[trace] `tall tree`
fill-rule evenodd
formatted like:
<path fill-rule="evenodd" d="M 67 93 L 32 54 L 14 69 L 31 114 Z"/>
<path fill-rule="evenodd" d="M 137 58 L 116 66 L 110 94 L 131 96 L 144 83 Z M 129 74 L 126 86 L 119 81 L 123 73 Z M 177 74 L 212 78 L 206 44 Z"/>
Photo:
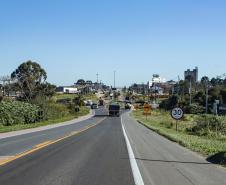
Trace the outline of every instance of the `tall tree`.
<path fill-rule="evenodd" d="M 37 91 L 37 90 L 43 82 L 45 82 L 47 78 L 47 74 L 46 72 L 38 63 L 30 61 L 26 61 L 28 62 L 23 63 L 11 74 L 11 78 L 15 80 L 18 84 L 20 88 L 21 93 L 22 93 L 24 98 L 28 101 L 30 101 L 35 95 Z"/>
<path fill-rule="evenodd" d="M 40 85 L 37 90 L 38 90 L 37 93 L 39 95 L 41 95 L 49 98 L 53 96 L 54 95 L 56 90 L 56 86 L 47 82 L 45 83 L 40 84 Z"/>
<path fill-rule="evenodd" d="M 79 85 L 85 85 L 86 83 L 84 79 L 79 79 L 76 84 Z"/>
<path fill-rule="evenodd" d="M 209 83 L 209 78 L 207 76 L 203 76 L 201 79 L 201 83 L 205 85 L 207 83 Z"/>

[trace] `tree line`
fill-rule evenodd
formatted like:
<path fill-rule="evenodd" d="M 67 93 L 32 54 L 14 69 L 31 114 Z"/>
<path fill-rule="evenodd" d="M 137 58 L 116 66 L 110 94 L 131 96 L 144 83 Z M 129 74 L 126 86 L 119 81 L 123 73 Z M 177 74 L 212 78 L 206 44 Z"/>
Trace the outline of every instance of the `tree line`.
<path fill-rule="evenodd" d="M 180 106 L 184 108 L 185 112 L 190 113 L 211 113 L 213 110 L 213 104 L 217 101 L 215 100 L 219 100 L 220 104 L 226 104 L 226 80 L 225 75 L 210 79 L 206 76 L 202 77 L 200 81 L 201 82 L 195 82 L 188 79 L 182 80 L 175 84 L 171 93 L 170 97 L 162 102 L 160 105 L 160 107 L 168 110 L 176 106 Z"/>

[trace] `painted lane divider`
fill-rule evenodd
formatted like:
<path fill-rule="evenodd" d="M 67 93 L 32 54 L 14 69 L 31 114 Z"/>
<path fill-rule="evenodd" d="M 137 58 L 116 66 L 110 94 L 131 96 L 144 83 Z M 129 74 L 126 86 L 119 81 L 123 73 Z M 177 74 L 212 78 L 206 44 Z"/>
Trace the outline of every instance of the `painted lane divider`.
<path fill-rule="evenodd" d="M 35 148 L 38 148 L 43 147 L 50 144 L 52 141 L 46 141 L 37 145 L 35 145 Z"/>
<path fill-rule="evenodd" d="M 134 154 L 129 140 L 124 127 L 123 125 L 122 118 L 121 116 L 121 123 L 124 136 L 126 143 L 129 156 L 131 168 L 132 168 L 132 171 L 134 179 L 135 185 L 144 185 L 144 183 L 139 169 L 137 164 L 136 159 Z"/>
<path fill-rule="evenodd" d="M 6 158 L 0 159 L 0 166 L 6 165 L 7 164 L 18 159 L 27 155 L 35 152 L 50 145 L 54 144 L 63 140 L 72 136 L 77 135 L 91 128 L 96 126 L 106 119 L 107 118 L 104 118 L 102 119 L 95 124 L 88 126 L 85 127 L 85 128 L 78 131 L 74 131 L 67 135 L 63 137 L 56 140 L 52 140 L 46 141 L 42 143 L 36 145 L 30 150 L 25 151 L 21 153 L 14 155 L 16 156 L 11 156 Z"/>

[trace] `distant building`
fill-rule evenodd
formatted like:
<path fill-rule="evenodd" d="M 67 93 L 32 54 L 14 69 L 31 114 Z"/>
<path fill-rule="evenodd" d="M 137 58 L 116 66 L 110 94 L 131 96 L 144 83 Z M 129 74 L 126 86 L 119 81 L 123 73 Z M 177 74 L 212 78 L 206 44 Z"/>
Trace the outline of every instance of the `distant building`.
<path fill-rule="evenodd" d="M 148 82 L 149 88 L 150 88 L 156 84 L 165 83 L 166 81 L 166 79 L 161 77 L 159 76 L 161 75 L 155 74 L 154 74 L 152 78 L 153 79 Z"/>
<path fill-rule="evenodd" d="M 164 93 L 164 89 L 162 87 L 158 86 L 154 86 L 149 89 L 152 91 L 150 92 L 155 93 L 159 95 L 163 95 Z"/>
<path fill-rule="evenodd" d="M 68 86 L 70 87 L 64 86 L 59 86 L 61 87 L 57 87 L 56 90 L 57 93 L 62 93 L 71 94 L 75 94 L 79 93 L 78 88 L 72 87 Z"/>
<path fill-rule="evenodd" d="M 184 73 L 184 80 L 190 80 L 194 82 L 198 82 L 198 67 L 197 67 L 191 71 L 190 69 L 186 70 Z"/>
<path fill-rule="evenodd" d="M 133 91 L 133 93 L 142 94 L 146 94 L 148 91 L 148 85 L 146 84 L 135 84 L 137 83 L 134 84 L 131 86 L 129 88 L 130 91 Z"/>

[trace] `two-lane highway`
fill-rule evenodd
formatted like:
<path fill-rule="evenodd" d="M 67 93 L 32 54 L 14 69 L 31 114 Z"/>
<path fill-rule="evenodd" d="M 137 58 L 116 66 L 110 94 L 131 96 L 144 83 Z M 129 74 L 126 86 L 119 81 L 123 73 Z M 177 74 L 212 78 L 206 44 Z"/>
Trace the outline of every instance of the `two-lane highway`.
<path fill-rule="evenodd" d="M 95 111 L 95 116 L 83 121 L 67 125 L 63 125 L 59 127 L 44 130 L 36 132 L 26 133 L 28 134 L 22 134 L 17 136 L 0 139 L 0 157 L 2 158 L 5 156 L 13 156 L 17 154 L 21 153 L 25 151 L 30 150 L 37 145 L 44 143 L 48 141 L 53 141 L 63 137 L 72 133 L 94 125 L 102 121 L 103 120 L 105 115 L 106 115 L 106 112 L 103 107 Z"/>
<path fill-rule="evenodd" d="M 126 145 L 122 131 L 120 118 L 114 117 L 110 117 L 105 119 L 100 123 L 98 125 L 79 134 L 68 138 L 21 158 L 1 167 L 0 168 L 0 184 L 9 185 L 23 185 L 27 184 L 32 185 L 73 185 L 71 184 L 80 185 L 114 185 L 118 184 L 123 185 L 134 184 Z"/>
<path fill-rule="evenodd" d="M 81 127 L 88 122 L 92 122 L 95 126 L 79 133 L 66 138 L 48 146 L 20 158 L 0 167 L 0 184 L 7 185 L 108 185 L 133 185 L 138 181 L 137 185 L 145 184 L 148 185 L 226 185 L 226 171 L 222 168 L 216 166 L 207 162 L 200 156 L 162 137 L 136 122 L 133 118 L 129 117 L 128 113 L 124 113 L 121 117 L 110 117 L 104 116 L 103 109 L 97 110 L 98 116 L 83 122 L 77 123 L 69 127 L 72 131 L 78 123 Z M 59 133 L 64 129 L 60 128 Z M 22 140 L 17 143 L 24 143 Z M 65 129 L 69 126 L 65 126 Z"/>

